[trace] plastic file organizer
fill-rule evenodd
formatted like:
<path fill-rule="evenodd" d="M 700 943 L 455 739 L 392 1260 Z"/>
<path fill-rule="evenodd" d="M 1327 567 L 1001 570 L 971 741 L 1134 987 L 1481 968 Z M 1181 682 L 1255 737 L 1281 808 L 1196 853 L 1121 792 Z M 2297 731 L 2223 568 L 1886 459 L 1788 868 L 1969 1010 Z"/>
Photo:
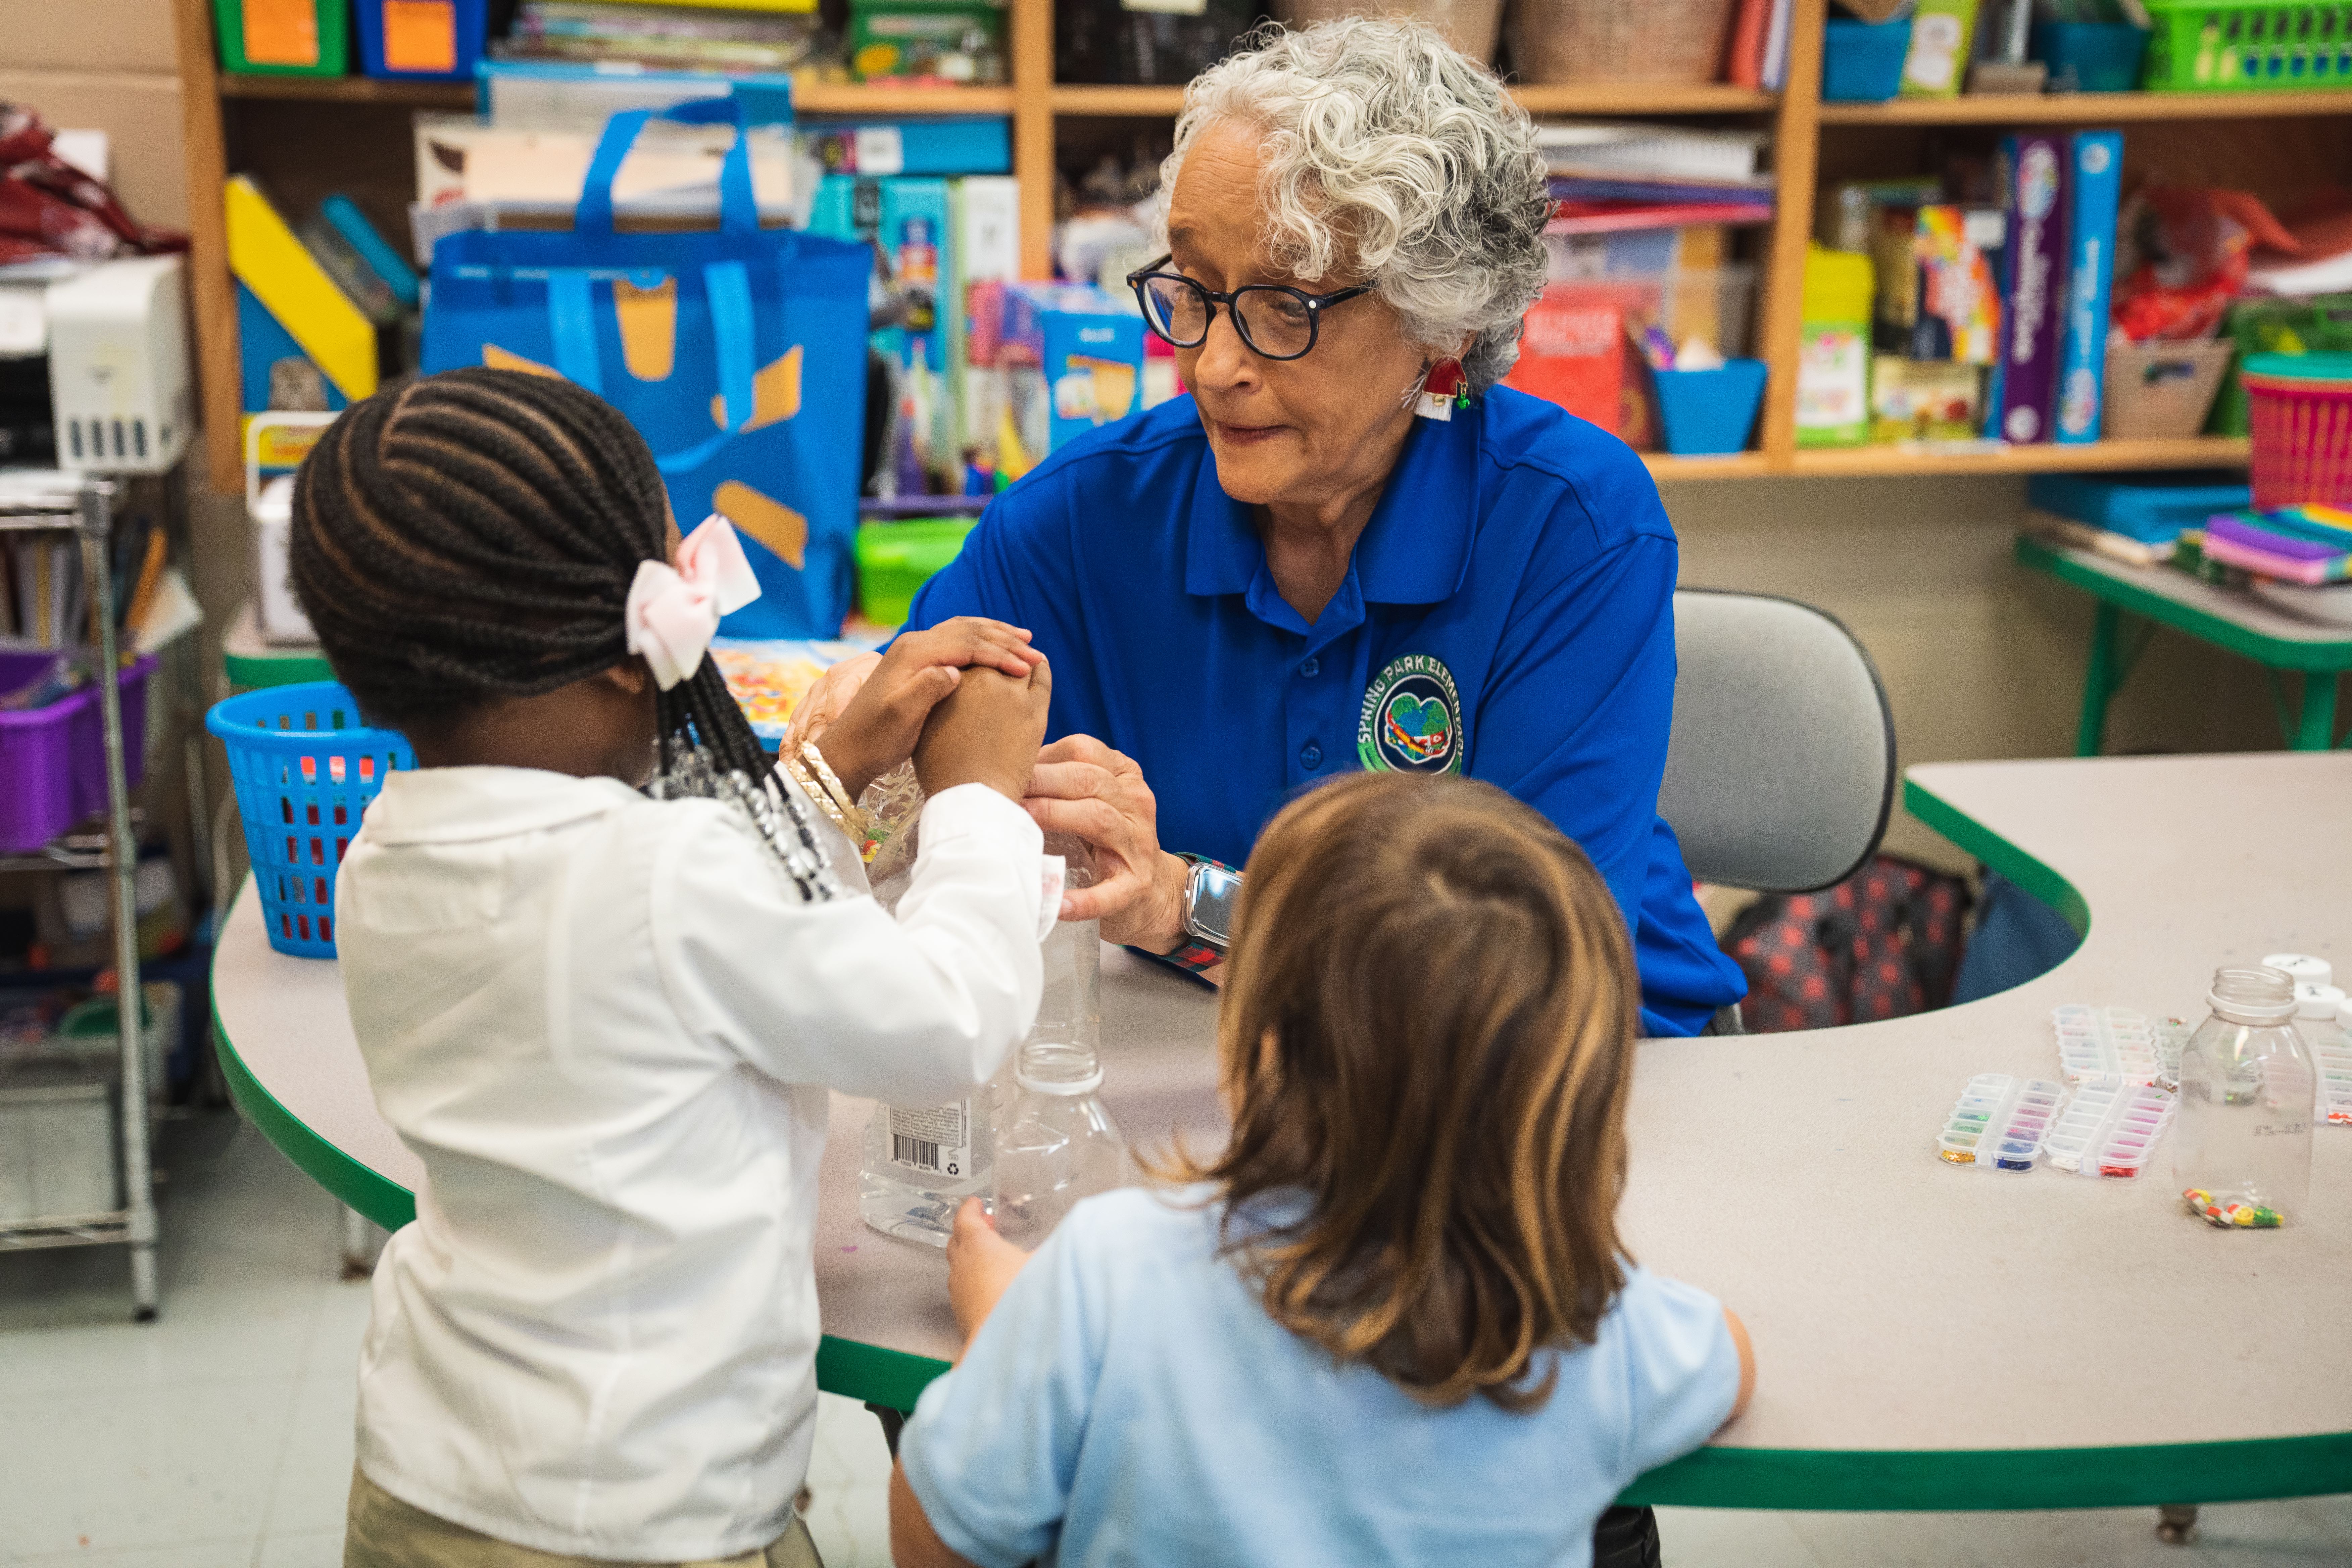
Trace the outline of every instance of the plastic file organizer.
<path fill-rule="evenodd" d="M 2067 1092 L 2063 1085 L 2046 1080 L 2021 1079 L 2008 1074 L 1983 1074 L 1969 1080 L 1945 1127 L 1937 1146 L 1939 1157 L 1949 1163 L 2005 1172 L 2031 1172 Z"/>
<path fill-rule="evenodd" d="M 364 726 L 350 692 L 335 682 L 268 687 L 225 700 L 207 715 L 207 729 L 224 741 L 270 944 L 279 952 L 308 957 L 333 957 L 334 883 L 338 868 L 368 805 L 389 772 L 415 767 L 414 753 L 402 735 Z"/>
<path fill-rule="evenodd" d="M 2043 1154 L 2052 1168 L 2084 1175 L 2134 1179 L 2144 1173 L 2157 1143 L 2172 1119 L 2176 1100 L 2171 1093 L 2153 1086 L 2095 1082 L 2083 1084 L 2048 1135 Z"/>
<path fill-rule="evenodd" d="M 2146 1016 L 2120 1007 L 2097 1008 L 2075 1003 L 2053 1009 L 2053 1020 L 2062 1073 L 2070 1085 L 2105 1079 L 2136 1086 L 2155 1083 L 2159 1076 L 2159 1062 L 2153 1026 Z"/>

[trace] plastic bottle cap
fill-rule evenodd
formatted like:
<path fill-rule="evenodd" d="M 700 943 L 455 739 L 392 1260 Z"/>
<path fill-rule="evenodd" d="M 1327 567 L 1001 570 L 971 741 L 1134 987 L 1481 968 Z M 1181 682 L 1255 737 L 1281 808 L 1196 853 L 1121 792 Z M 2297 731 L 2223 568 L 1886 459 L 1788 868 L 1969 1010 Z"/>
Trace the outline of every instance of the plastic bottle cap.
<path fill-rule="evenodd" d="M 2352 999 L 2339 1003 L 2336 1015 L 2336 1022 L 2352 1030 Z"/>
<path fill-rule="evenodd" d="M 2299 984 L 2295 987 L 2296 1016 L 2305 1018 L 2330 1019 L 2336 1018 L 2347 1000 L 2347 992 L 2331 984 Z"/>
<path fill-rule="evenodd" d="M 2332 983 L 2332 966 L 2327 960 L 2305 954 L 2282 952 L 2269 955 L 2262 960 L 2263 966 L 2286 973 L 2295 984 L 2328 984 Z"/>

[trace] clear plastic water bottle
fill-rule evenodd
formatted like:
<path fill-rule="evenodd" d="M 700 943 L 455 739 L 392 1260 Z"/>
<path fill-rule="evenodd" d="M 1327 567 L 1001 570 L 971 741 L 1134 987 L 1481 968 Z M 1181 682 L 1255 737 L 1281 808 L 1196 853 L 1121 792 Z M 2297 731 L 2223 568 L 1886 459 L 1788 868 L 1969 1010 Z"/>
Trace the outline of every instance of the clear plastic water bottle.
<path fill-rule="evenodd" d="M 2236 1228 L 2271 1228 L 2300 1221 L 2308 1190 L 2316 1079 L 2312 1051 L 2295 1028 L 2294 983 L 2285 971 L 2260 967 L 2219 969 L 2207 1000 L 2212 1012 L 2183 1048 L 2179 1072 L 2180 1101 L 2175 1140 L 2175 1179 L 2191 1210 L 2216 1226 Z"/>
<path fill-rule="evenodd" d="M 999 1234 L 1034 1249 L 1080 1198 L 1123 1184 L 1128 1173 L 1128 1151 L 1114 1121 L 1101 1100 L 1099 921 L 1059 921 L 1044 943 L 1044 992 L 1037 1023 L 1015 1054 L 1011 1095 L 996 1126 L 993 1211 Z M 1092 885 L 1091 858 L 1082 842 L 1049 836 L 1045 851 L 1065 856 L 1069 887 Z"/>
<path fill-rule="evenodd" d="M 997 1090 L 992 1084 L 956 1100 L 930 1107 L 877 1104 L 866 1128 L 860 1168 L 859 1202 L 861 1216 L 869 1226 L 888 1235 L 944 1248 L 950 1232 L 954 1213 L 965 1198 L 992 1193 L 992 1124 Z M 901 828 L 875 861 L 873 891 L 877 903 L 892 913 L 909 886 L 917 847 L 919 801 L 919 792 Z"/>

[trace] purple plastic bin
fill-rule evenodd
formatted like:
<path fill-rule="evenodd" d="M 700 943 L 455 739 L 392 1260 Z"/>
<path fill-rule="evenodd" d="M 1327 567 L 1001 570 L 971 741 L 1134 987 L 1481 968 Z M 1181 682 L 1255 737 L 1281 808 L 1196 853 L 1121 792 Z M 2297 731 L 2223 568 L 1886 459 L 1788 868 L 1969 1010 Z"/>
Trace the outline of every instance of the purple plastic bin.
<path fill-rule="evenodd" d="M 98 690 L 87 688 L 45 708 L 23 711 L 0 711 L 0 852 L 16 853 L 37 849 L 80 822 L 105 810 L 107 803 L 102 710 Z M 118 679 L 123 730 L 127 784 L 136 787 L 142 773 L 146 687 L 157 661 L 150 655 L 120 670 Z M 53 651 L 0 651 L 0 690 L 15 689 L 35 679 L 57 657 Z"/>

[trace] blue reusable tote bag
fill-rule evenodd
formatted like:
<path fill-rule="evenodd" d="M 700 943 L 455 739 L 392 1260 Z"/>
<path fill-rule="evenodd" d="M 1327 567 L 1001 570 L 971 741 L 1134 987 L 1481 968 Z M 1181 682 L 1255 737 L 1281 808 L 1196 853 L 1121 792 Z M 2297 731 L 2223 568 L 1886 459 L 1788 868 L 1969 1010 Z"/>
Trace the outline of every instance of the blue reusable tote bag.
<path fill-rule="evenodd" d="M 435 246 L 422 359 L 426 373 L 477 363 L 562 376 L 599 394 L 628 417 L 656 456 L 678 524 L 688 531 L 714 510 L 735 523 L 762 585 L 762 596 L 724 623 L 730 637 L 834 637 L 851 603 L 866 369 L 868 247 L 760 226 L 741 109 L 732 99 L 696 100 L 662 112 L 678 122 L 735 122 L 738 135 L 722 165 L 718 231 L 615 234 L 611 185 L 651 110 L 631 110 L 612 116 L 591 163 L 572 231 L 459 232 Z"/>

